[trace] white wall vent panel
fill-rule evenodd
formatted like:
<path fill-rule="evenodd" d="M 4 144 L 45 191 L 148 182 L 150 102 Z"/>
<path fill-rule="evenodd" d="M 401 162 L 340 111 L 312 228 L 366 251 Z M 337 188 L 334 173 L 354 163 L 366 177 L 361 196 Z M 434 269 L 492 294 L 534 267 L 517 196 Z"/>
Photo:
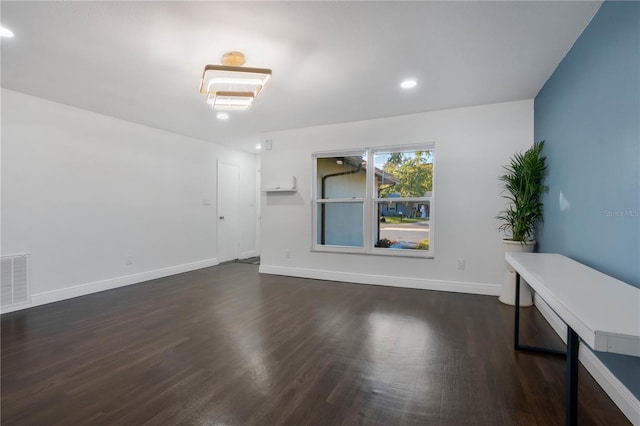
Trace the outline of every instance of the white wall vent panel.
<path fill-rule="evenodd" d="M 0 305 L 2 308 L 30 302 L 28 256 L 27 254 L 18 255 L 2 256 L 0 259 Z"/>

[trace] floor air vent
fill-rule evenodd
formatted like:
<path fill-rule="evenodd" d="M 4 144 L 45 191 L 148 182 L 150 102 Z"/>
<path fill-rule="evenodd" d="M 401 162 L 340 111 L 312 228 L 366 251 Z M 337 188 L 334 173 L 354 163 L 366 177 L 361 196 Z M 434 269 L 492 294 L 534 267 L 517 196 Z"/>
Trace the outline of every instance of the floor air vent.
<path fill-rule="evenodd" d="M 15 305 L 25 303 L 30 301 L 28 269 L 28 255 L 14 255 L 10 256 L 2 256 L 0 259 L 0 306 L 4 308 Z"/>

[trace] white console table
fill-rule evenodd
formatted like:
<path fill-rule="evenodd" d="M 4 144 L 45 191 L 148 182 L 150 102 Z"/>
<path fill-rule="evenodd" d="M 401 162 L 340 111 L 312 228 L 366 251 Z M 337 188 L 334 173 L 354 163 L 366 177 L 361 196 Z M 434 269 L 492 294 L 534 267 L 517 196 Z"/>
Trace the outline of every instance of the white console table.
<path fill-rule="evenodd" d="M 519 345 L 519 301 L 520 277 L 524 278 L 535 291 L 547 304 L 567 325 L 566 425 L 577 425 L 577 403 L 578 349 L 580 340 L 594 350 L 636 356 L 640 356 L 640 289 L 606 275 L 564 256 L 556 254 L 516 253 L 505 253 L 506 261 L 516 270 L 516 294 L 514 340 L 514 348 L 518 350 L 547 353 L 565 356 L 564 352 L 528 346 Z"/>

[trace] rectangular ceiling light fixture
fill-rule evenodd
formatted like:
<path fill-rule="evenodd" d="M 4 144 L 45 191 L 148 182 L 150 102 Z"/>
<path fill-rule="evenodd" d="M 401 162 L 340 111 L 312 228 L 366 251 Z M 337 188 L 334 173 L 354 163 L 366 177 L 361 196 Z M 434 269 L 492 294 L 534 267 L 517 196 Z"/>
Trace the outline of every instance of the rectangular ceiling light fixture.
<path fill-rule="evenodd" d="M 207 95 L 207 102 L 215 110 L 245 110 L 249 108 L 264 86 L 271 76 L 271 69 L 251 68 L 238 66 L 218 65 L 206 65 L 202 77 L 200 84 L 200 93 Z"/>

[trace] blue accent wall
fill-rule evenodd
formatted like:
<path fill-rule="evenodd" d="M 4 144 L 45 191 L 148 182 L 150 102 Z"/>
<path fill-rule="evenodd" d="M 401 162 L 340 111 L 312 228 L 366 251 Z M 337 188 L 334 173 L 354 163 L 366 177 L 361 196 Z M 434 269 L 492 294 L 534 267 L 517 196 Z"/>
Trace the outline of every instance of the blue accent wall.
<path fill-rule="evenodd" d="M 550 188 L 545 197 L 544 223 L 538 229 L 538 251 L 563 254 L 634 286 L 640 287 L 640 2 L 606 1 L 541 90 L 535 99 L 535 140 L 546 140 L 545 149 L 549 170 L 546 183 Z M 640 358 L 596 353 L 599 357 L 636 397 L 640 399 Z"/>

